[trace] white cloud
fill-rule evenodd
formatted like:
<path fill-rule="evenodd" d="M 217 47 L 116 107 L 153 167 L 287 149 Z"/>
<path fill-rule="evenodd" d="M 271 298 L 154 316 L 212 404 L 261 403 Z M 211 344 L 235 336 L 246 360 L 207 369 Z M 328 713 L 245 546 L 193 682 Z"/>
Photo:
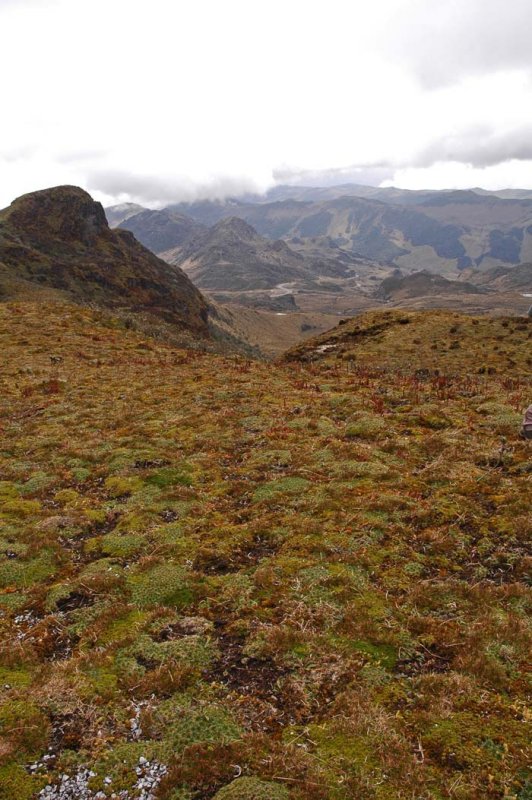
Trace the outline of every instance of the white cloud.
<path fill-rule="evenodd" d="M 491 72 L 517 69 L 532 70 L 532 57 L 530 45 L 530 31 L 532 27 L 532 5 L 529 0 L 446 0 L 440 3 L 429 0 L 410 0 L 407 7 L 398 7 L 393 16 L 394 26 L 388 27 L 384 42 L 384 53 L 401 60 L 413 71 L 421 83 L 429 87 L 451 84 L 460 78 Z"/>
<path fill-rule="evenodd" d="M 22 192 L 66 182 L 83 185 L 102 201 L 132 199 L 154 205 L 169 200 L 266 188 L 285 174 L 361 176 L 360 180 L 411 181 L 413 172 L 429 186 L 446 179 L 450 187 L 459 178 L 450 160 L 477 165 L 475 183 L 498 179 L 504 185 L 532 185 L 526 168 L 520 174 L 511 160 L 528 158 L 527 132 L 532 125 L 531 63 L 521 30 L 531 15 L 523 0 L 469 0 L 465 3 L 430 0 L 376 0 L 372 5 L 358 0 L 271 0 L 267 5 L 249 0 L 142 1 L 138 0 L 55 0 L 51 2 L 0 1 L 0 68 L 5 78 L 2 87 L 3 120 L 0 129 L 0 207 Z M 498 40 L 488 22 L 504 5 L 507 15 L 498 28 L 506 38 L 489 58 Z"/>

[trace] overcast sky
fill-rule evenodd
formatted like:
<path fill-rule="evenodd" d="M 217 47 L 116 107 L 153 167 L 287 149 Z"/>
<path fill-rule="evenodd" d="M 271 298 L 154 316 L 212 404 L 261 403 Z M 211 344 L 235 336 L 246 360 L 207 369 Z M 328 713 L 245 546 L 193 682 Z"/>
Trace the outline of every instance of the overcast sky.
<path fill-rule="evenodd" d="M 64 183 L 81 185 L 106 204 L 130 199 L 153 207 L 175 200 L 261 190 L 280 182 L 330 183 L 351 181 L 408 188 L 532 187 L 532 0 L 199 0 L 0 0 L 0 55 L 2 110 L 0 129 L 0 208 L 24 192 Z"/>

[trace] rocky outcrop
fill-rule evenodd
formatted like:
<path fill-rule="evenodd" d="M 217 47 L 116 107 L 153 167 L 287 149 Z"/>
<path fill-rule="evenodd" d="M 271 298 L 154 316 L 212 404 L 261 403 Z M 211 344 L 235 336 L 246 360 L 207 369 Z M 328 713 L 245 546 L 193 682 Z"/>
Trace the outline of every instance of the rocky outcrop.
<path fill-rule="evenodd" d="M 124 308 L 152 314 L 201 336 L 208 336 L 207 305 L 202 295 L 178 267 L 165 263 L 139 243 L 130 231 L 109 229 L 103 206 L 82 189 L 70 186 L 62 186 L 25 195 L 14 201 L 10 207 L 0 212 L 0 290 L 3 277 L 6 282 L 14 278 L 61 290 L 79 302 Z"/>

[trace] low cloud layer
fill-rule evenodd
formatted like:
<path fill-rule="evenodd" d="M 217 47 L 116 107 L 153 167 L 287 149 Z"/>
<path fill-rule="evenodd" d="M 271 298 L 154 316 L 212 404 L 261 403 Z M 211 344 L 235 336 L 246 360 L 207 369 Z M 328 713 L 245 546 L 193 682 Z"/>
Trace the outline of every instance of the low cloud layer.
<path fill-rule="evenodd" d="M 151 207 L 155 207 L 176 202 L 190 202 L 200 199 L 223 199 L 228 197 L 260 192 L 263 188 L 247 178 L 228 177 L 217 177 L 203 183 L 198 183 L 182 176 L 173 178 L 154 175 L 141 175 L 124 171 L 113 171 L 107 172 L 102 170 L 89 173 L 86 179 L 86 185 L 89 191 L 95 191 L 122 200 L 127 200 Z"/>
<path fill-rule="evenodd" d="M 335 169 L 315 170 L 301 170 L 286 168 L 280 168 L 273 171 L 273 178 L 276 184 L 311 186 L 333 186 L 343 184 L 353 184 L 378 186 L 385 181 L 393 179 L 394 169 L 391 165 L 352 165 Z"/>
<path fill-rule="evenodd" d="M 413 166 L 430 166 L 435 163 L 448 161 L 459 162 L 476 167 L 489 167 L 513 160 L 518 161 L 527 161 L 532 160 L 532 124 L 511 131 L 497 132 L 487 130 L 483 128 L 466 130 L 456 134 L 452 134 L 431 143 L 413 162 Z"/>

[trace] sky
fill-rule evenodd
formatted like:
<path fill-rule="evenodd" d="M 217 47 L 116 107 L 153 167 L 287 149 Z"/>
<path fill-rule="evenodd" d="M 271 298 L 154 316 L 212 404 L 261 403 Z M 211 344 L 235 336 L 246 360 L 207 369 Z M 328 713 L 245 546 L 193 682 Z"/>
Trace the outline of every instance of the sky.
<path fill-rule="evenodd" d="M 532 0 L 216 0 L 0 0 L 0 55 L 2 110 L 0 129 L 0 208 L 25 192 L 62 184 L 80 185 L 105 204 L 130 201 L 156 208 L 173 201 L 221 197 L 266 189 L 281 182 L 326 185 L 351 182 L 407 188 L 532 188 Z"/>

